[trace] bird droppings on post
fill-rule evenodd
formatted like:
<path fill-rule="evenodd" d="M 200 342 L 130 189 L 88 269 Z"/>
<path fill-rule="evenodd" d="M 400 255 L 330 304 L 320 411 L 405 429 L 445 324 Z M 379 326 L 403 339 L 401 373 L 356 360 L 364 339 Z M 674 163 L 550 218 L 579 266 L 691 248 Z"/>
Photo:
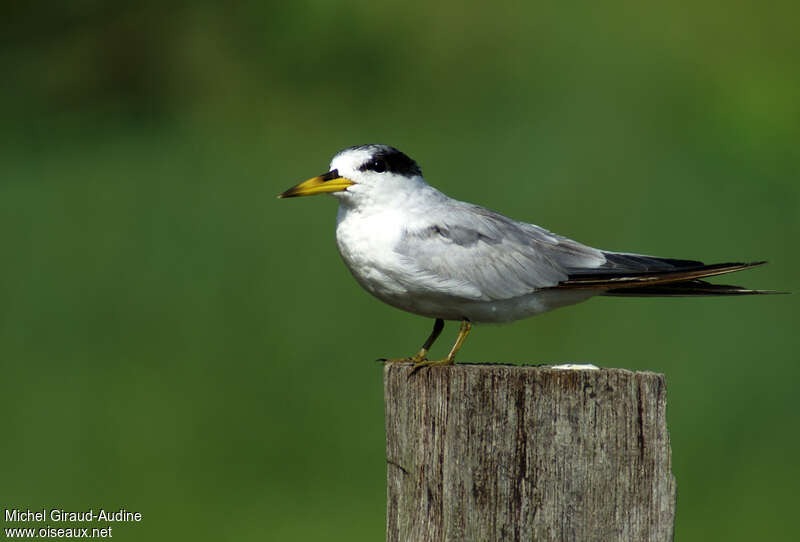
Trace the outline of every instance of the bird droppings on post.
<path fill-rule="evenodd" d="M 573 370 L 578 371 L 595 370 L 599 370 L 598 366 L 591 364 L 560 364 L 551 366 L 549 367 L 555 370 Z"/>

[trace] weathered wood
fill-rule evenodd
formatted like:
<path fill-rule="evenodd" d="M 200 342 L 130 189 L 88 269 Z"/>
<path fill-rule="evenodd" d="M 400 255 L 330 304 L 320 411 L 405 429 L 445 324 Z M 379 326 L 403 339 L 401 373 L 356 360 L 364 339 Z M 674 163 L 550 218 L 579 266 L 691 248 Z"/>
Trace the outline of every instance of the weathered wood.
<path fill-rule="evenodd" d="M 386 365 L 384 376 L 387 447 L 387 540 L 391 542 L 536 540 L 543 541 L 672 541 L 675 506 L 675 482 L 671 470 L 671 454 L 666 423 L 666 391 L 664 375 L 615 369 L 580 371 L 539 367 L 459 364 L 422 370 L 410 377 L 409 365 Z"/>

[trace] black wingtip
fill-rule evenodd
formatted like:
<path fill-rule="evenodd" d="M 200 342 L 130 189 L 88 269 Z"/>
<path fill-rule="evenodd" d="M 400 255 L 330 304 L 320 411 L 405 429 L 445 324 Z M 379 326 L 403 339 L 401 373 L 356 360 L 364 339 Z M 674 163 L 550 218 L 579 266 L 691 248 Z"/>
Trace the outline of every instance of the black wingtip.
<path fill-rule="evenodd" d="M 733 285 L 715 284 L 696 279 L 687 281 L 628 288 L 610 289 L 603 294 L 609 296 L 632 297 L 683 297 L 761 295 L 786 294 L 791 293 L 771 290 L 757 290 Z"/>
<path fill-rule="evenodd" d="M 628 263 L 634 269 L 616 269 L 596 271 L 592 273 L 578 273 L 571 275 L 568 280 L 559 284 L 558 288 L 589 289 L 602 290 L 601 295 L 616 296 L 657 296 L 661 297 L 761 295 L 787 293 L 778 291 L 749 289 L 744 287 L 709 283 L 702 279 L 735 272 L 766 264 L 766 260 L 747 262 L 728 262 L 707 265 L 689 260 L 667 260 L 635 255 L 615 254 L 617 264 Z M 660 263 L 667 263 L 670 267 L 662 269 L 639 270 L 633 264 L 644 264 L 652 263 L 654 267 Z"/>

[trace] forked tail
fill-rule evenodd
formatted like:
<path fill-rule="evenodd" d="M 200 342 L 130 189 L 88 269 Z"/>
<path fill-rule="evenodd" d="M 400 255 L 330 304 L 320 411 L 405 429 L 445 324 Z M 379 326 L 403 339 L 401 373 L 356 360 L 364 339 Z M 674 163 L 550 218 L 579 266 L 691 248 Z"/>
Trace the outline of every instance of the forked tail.
<path fill-rule="evenodd" d="M 583 271 L 570 275 L 569 279 L 559 284 L 558 288 L 604 290 L 600 295 L 617 296 L 660 296 L 664 297 L 685 296 L 718 296 L 787 293 L 765 290 L 755 290 L 733 285 L 713 284 L 701 279 L 708 277 L 735 272 L 764 264 L 765 261 L 746 263 L 737 262 L 706 265 L 696 261 L 664 259 L 634 255 L 608 253 L 609 263 L 607 268 L 589 272 Z M 638 268 L 632 269 L 634 262 Z"/>

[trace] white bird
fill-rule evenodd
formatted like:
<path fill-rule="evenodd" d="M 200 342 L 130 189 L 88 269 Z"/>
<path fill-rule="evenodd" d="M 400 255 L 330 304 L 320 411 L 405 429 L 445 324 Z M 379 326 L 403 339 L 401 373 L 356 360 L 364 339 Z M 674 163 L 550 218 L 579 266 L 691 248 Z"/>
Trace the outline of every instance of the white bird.
<path fill-rule="evenodd" d="M 333 157 L 328 172 L 301 183 L 280 194 L 280 198 L 329 193 L 339 200 L 336 228 L 337 247 L 350 272 L 364 289 L 391 306 L 435 320 L 432 333 L 414 356 L 383 361 L 415 363 L 415 370 L 425 366 L 451 364 L 474 323 L 514 321 L 601 295 L 628 296 L 694 296 L 755 294 L 771 292 L 709 283 L 699 279 L 756 266 L 766 262 L 714 264 L 599 250 L 550 232 L 538 226 L 520 222 L 480 206 L 452 199 L 424 181 L 420 167 L 408 156 L 388 145 L 371 144 L 346 148 Z M 429 361 L 426 354 L 444 327 L 444 320 L 462 321 L 459 334 L 446 359 Z"/>

